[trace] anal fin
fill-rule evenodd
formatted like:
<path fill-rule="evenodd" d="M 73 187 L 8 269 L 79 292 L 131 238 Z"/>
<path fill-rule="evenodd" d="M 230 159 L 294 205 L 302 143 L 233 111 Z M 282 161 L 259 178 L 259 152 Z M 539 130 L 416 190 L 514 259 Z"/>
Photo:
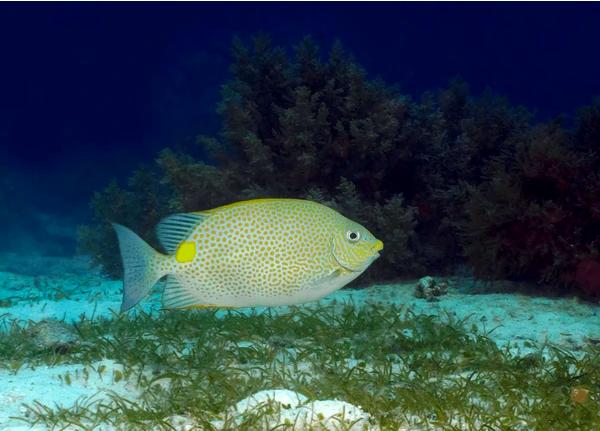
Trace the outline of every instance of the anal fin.
<path fill-rule="evenodd" d="M 193 305 L 189 306 L 179 307 L 176 309 L 185 310 L 197 310 L 216 309 L 236 309 L 240 307 L 228 306 L 223 306 L 215 304 L 199 304 L 197 305 Z"/>
<path fill-rule="evenodd" d="M 189 287 L 184 281 L 177 277 L 177 275 L 172 274 L 168 275 L 162 298 L 163 308 L 168 309 L 190 308 L 194 306 L 202 303 L 198 295 L 197 291 Z"/>
<path fill-rule="evenodd" d="M 199 309 L 222 308 L 236 308 L 234 307 L 225 307 L 217 304 L 209 303 L 201 296 L 197 289 L 195 289 L 187 284 L 185 280 L 177 277 L 177 275 L 170 274 L 167 278 L 166 284 L 162 298 L 163 308 L 168 309 Z"/>

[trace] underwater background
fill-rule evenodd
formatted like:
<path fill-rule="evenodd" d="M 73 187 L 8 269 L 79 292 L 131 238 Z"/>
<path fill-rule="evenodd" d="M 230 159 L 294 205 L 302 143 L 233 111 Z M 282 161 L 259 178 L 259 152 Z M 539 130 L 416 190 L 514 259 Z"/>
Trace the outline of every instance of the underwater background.
<path fill-rule="evenodd" d="M 0 429 L 186 429 L 593 430 L 600 429 L 600 58 L 600 6 L 596 3 L 5 3 L 0 8 Z M 130 313 L 120 314 L 123 268 L 112 222 L 124 224 L 157 248 L 156 224 L 169 214 L 209 209 L 241 200 L 266 197 L 301 198 L 321 202 L 367 227 L 386 244 L 380 258 L 350 286 L 316 302 L 298 306 L 180 311 L 161 310 L 162 283 Z"/>

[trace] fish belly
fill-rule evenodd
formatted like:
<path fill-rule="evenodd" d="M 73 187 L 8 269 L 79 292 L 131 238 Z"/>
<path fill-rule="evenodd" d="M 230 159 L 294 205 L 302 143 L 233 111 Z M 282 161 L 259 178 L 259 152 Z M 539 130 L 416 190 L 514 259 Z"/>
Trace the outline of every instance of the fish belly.
<path fill-rule="evenodd" d="M 311 278 L 305 276 L 293 277 L 294 271 L 289 271 L 285 277 L 286 269 L 282 268 L 283 273 L 281 277 L 261 277 L 260 274 L 271 274 L 253 271 L 243 267 L 229 266 L 219 266 L 204 272 L 190 272 L 179 274 L 177 278 L 182 286 L 193 294 L 194 304 L 199 307 L 230 307 L 277 306 L 299 304 L 318 300 L 334 291 L 339 289 L 357 277 L 360 273 L 347 272 L 342 274 L 335 272 Z"/>

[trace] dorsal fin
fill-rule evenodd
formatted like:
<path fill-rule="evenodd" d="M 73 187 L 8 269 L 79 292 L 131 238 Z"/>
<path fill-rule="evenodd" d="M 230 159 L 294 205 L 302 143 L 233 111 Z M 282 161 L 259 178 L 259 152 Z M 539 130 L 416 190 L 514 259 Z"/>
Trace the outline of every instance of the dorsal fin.
<path fill-rule="evenodd" d="M 161 220 L 156 229 L 157 236 L 161 244 L 167 253 L 171 254 L 175 253 L 179 245 L 188 238 L 194 228 L 204 221 L 208 216 L 198 213 L 178 213 L 167 217 Z"/>

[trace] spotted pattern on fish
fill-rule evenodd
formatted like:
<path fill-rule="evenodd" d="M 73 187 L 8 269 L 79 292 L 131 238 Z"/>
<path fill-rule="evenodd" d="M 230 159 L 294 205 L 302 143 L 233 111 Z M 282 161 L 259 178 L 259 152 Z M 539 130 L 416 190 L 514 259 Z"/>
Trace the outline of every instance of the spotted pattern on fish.
<path fill-rule="evenodd" d="M 128 309 L 141 299 L 140 291 L 148 290 L 161 277 L 168 275 L 163 301 L 166 308 L 188 308 L 210 305 L 228 307 L 283 305 L 312 301 L 342 287 L 362 273 L 378 256 L 383 244 L 366 229 L 332 209 L 312 201 L 293 199 L 258 199 L 240 202 L 201 212 L 174 215 L 164 220 L 157 228 L 158 235 L 168 255 L 159 254 L 144 243 L 144 247 L 136 244 L 137 256 L 143 248 L 143 264 L 131 265 L 126 239 L 134 235 L 130 230 L 125 234 L 122 226 L 116 225 L 125 266 L 125 281 L 123 309 Z M 137 295 L 128 295 L 128 284 L 131 289 Z M 152 283 L 148 289 L 135 287 Z M 140 281 L 140 267 L 146 278 Z M 130 267 L 129 273 L 137 276 L 128 278 L 128 260 Z"/>

